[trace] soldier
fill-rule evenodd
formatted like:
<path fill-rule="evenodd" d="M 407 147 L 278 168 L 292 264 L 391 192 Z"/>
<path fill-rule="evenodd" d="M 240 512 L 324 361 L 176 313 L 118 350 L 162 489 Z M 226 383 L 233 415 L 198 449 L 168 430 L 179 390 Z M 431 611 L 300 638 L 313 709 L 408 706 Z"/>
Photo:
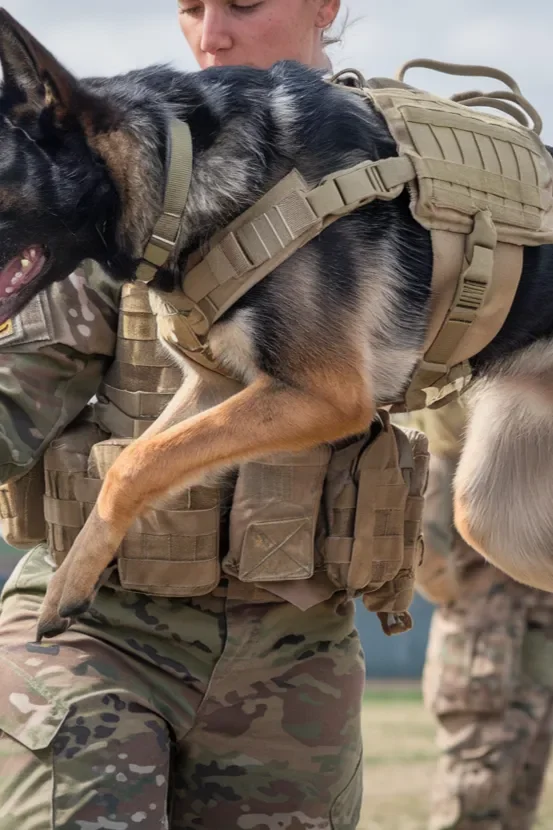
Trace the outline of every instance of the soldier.
<path fill-rule="evenodd" d="M 430 470 L 424 510 L 425 558 L 416 578 L 419 591 L 438 606 L 433 617 L 423 680 L 425 703 L 437 719 L 440 756 L 431 798 L 430 830 L 528 830 L 533 826 L 550 752 L 553 727 L 553 595 L 520 585 L 492 566 L 462 540 L 453 527 L 451 491 L 465 420 L 462 398 L 436 410 L 425 410 L 411 420 L 428 435 L 431 452 Z"/>
<path fill-rule="evenodd" d="M 141 433 L 169 400 L 181 382 L 180 374 L 156 344 L 155 323 L 144 286 L 125 286 L 121 295 L 95 265 L 85 262 L 82 269 L 38 297 L 0 332 L 0 475 L 11 484 L 4 491 L 3 512 L 9 540 L 24 547 L 45 538 L 17 565 L 3 593 L 0 623 L 0 830 L 126 830 L 132 828 L 303 828 L 354 830 L 360 812 L 362 776 L 360 715 L 365 678 L 363 656 L 354 622 L 354 604 L 345 591 L 330 587 L 328 578 L 278 583 L 295 601 L 224 575 L 213 588 L 207 584 L 218 571 L 218 525 L 200 537 L 158 527 L 128 541 L 118 567 L 99 592 L 92 609 L 63 635 L 40 645 L 34 643 L 37 617 L 49 576 L 62 559 L 83 522 L 103 461 L 99 450 L 113 449 Z M 324 34 L 339 10 L 339 0 L 267 0 L 261 3 L 220 0 L 179 0 L 180 25 L 200 65 L 244 63 L 266 66 L 279 58 L 294 58 L 314 66 L 326 66 Z M 218 489 L 200 486 L 155 512 L 168 524 L 187 509 L 207 523 L 219 508 Z M 408 614 L 388 615 L 408 599 L 412 567 L 408 562 L 397 587 L 385 581 L 386 599 L 373 587 L 372 597 L 387 626 L 409 626 Z M 393 429 L 370 431 L 361 441 L 363 451 Z M 310 468 L 321 489 L 325 471 L 320 460 Z M 289 477 L 281 478 L 273 502 L 289 489 Z M 343 510 L 346 529 L 356 514 L 349 501 Z M 361 448 L 346 446 L 350 467 Z M 99 395 L 90 412 L 82 412 L 96 391 Z M 299 503 L 311 487 L 296 487 Z M 309 530 L 304 553 L 312 561 Z M 40 505 L 44 485 L 46 529 Z M 338 476 L 343 485 L 349 467 L 345 465 Z M 335 564 L 334 579 L 347 564 Z"/>

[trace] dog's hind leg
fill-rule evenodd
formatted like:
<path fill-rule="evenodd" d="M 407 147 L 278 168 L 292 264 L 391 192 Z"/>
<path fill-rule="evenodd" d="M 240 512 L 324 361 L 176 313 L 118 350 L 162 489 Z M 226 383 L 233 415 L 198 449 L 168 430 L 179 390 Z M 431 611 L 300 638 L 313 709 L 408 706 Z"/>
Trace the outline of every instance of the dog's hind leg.
<path fill-rule="evenodd" d="M 304 372 L 301 386 L 289 386 L 263 376 L 246 388 L 220 404 L 146 439 L 136 441 L 123 452 L 108 472 L 95 507 L 65 561 L 52 577 L 40 616 L 38 636 L 52 636 L 62 630 L 89 606 L 102 572 L 111 561 L 131 524 L 150 504 L 174 488 L 197 482 L 208 472 L 220 469 L 246 459 L 279 452 L 296 451 L 351 435 L 366 429 L 374 417 L 374 405 L 364 377 L 350 367 L 360 365 L 361 361 L 353 359 L 330 368 L 320 367 L 311 376 Z"/>
<path fill-rule="evenodd" d="M 525 350 L 503 366 L 499 374 L 476 385 L 471 396 L 471 412 L 463 451 L 457 471 L 455 483 L 455 520 L 458 530 L 468 543 L 499 568 L 518 581 L 553 592 L 553 344 L 540 343 Z"/>

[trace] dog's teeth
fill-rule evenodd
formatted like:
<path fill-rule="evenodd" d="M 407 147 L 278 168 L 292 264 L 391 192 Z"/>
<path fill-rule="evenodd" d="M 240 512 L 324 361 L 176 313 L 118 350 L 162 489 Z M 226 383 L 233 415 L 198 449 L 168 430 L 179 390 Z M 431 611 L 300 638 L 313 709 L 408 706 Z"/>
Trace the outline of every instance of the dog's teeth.
<path fill-rule="evenodd" d="M 7 288 L 6 286 L 5 292 L 6 294 L 10 294 L 14 292 L 15 288 L 8 286 Z"/>
<path fill-rule="evenodd" d="M 22 272 L 17 272 L 11 280 L 11 285 L 14 285 L 18 283 L 21 279 L 23 275 Z"/>
<path fill-rule="evenodd" d="M 20 263 L 23 269 L 28 269 L 31 264 L 30 260 L 26 258 L 22 259 L 21 259 Z"/>
<path fill-rule="evenodd" d="M 37 254 L 36 249 L 32 248 L 31 250 L 30 248 L 29 255 L 32 260 L 34 260 L 35 259 Z"/>

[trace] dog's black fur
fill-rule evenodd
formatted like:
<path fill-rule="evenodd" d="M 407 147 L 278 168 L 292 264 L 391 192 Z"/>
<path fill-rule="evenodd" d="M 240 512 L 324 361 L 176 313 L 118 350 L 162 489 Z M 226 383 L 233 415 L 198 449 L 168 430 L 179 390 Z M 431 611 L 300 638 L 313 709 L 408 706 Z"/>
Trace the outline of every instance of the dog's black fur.
<path fill-rule="evenodd" d="M 317 72 L 286 61 L 267 71 L 234 67 L 187 74 L 158 66 L 117 77 L 76 80 L 27 32 L 4 12 L 0 13 L 0 58 L 5 78 L 0 103 L 0 267 L 30 248 L 40 248 L 48 260 L 34 280 L 9 296 L 0 285 L 0 320 L 13 315 L 44 287 L 67 276 L 84 258 L 94 259 L 118 281 L 131 280 L 162 207 L 167 163 L 169 121 L 174 116 L 190 124 L 195 164 L 177 252 L 155 279 L 154 290 L 171 293 L 179 282 L 190 252 L 251 205 L 294 167 L 313 187 L 327 174 L 364 161 L 396 156 L 396 147 L 381 117 L 356 95 L 325 82 Z M 264 388 L 265 401 L 274 398 L 276 410 L 262 411 L 261 397 L 249 411 L 267 430 L 267 441 L 249 445 L 247 435 L 236 437 L 234 452 L 214 449 L 209 458 L 194 446 L 191 426 L 183 438 L 198 456 L 196 467 L 210 469 L 266 450 L 290 449 L 341 437 L 366 426 L 378 404 L 399 398 L 422 352 L 429 307 L 432 255 L 429 235 L 410 215 L 407 193 L 390 202 L 377 201 L 337 221 L 245 295 L 212 330 L 211 347 L 243 385 Z M 490 345 L 474 358 L 474 366 L 488 381 L 504 360 L 539 341 L 547 349 L 553 336 L 553 245 L 526 249 L 521 283 L 504 326 Z M 305 425 L 272 432 L 279 406 L 285 406 L 301 391 Z M 135 513 L 168 488 L 197 475 L 175 463 L 174 476 L 144 489 L 133 508 Z M 116 520 L 102 519 L 111 532 L 85 536 L 85 543 L 114 552 L 129 523 L 112 532 Z M 228 406 L 227 425 L 245 416 L 238 403 Z M 209 411 L 197 431 L 204 441 L 217 441 L 207 427 Z M 474 520 L 476 543 L 491 534 Z M 125 492 L 138 487 L 127 466 Z M 321 422 L 310 434 L 307 424 L 322 411 Z M 486 496 L 471 490 L 474 505 Z M 464 499 L 462 524 L 470 511 Z"/>

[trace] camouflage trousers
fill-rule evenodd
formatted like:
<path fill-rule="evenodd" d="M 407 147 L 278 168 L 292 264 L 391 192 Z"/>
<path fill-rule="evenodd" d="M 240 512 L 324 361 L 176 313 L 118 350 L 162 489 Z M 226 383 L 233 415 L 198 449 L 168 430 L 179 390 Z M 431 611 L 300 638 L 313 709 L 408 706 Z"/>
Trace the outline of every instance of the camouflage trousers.
<path fill-rule="evenodd" d="M 488 590 L 477 591 L 437 611 L 432 624 L 424 681 L 426 702 L 438 717 L 437 743 L 441 753 L 432 790 L 430 830 L 530 830 L 534 823 L 541 794 L 553 736 L 553 641 L 545 634 L 544 617 L 549 617 L 549 630 L 553 619 L 552 597 L 547 598 L 548 607 L 532 625 L 532 612 L 527 609 L 521 586 L 510 585 L 503 579 L 489 585 Z"/>
<path fill-rule="evenodd" d="M 285 603 L 246 604 L 236 599 L 211 596 L 182 600 L 158 598 L 102 587 L 91 612 L 62 636 L 39 646 L 33 643 L 37 614 L 51 569 L 45 547 L 38 547 L 24 558 L 4 588 L 0 626 L 0 830 L 125 830 L 129 829 L 216 830 L 355 830 L 360 812 L 362 775 L 360 715 L 364 683 L 363 655 L 354 625 L 353 603 L 336 597 L 303 613 Z"/>

